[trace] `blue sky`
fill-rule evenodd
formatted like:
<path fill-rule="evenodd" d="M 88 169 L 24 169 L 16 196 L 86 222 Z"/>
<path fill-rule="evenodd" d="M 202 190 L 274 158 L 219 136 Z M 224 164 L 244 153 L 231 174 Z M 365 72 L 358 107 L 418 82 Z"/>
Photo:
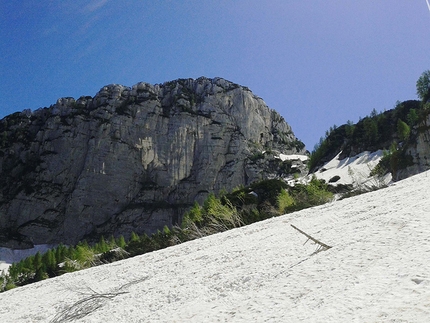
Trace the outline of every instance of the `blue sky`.
<path fill-rule="evenodd" d="M 131 86 L 141 81 L 155 84 L 179 78 L 221 77 L 248 87 L 257 95 L 263 98 L 269 107 L 278 111 L 292 127 L 297 137 L 311 150 L 330 126 L 343 124 L 350 120 L 356 122 L 374 109 L 381 111 L 393 108 L 397 100 L 416 99 L 416 81 L 423 71 L 430 69 L 430 13 L 425 0 L 229 0 L 186 0 L 168 1 L 142 0 L 42 1 L 26 0 L 14 1 L 0 0 L 0 118 L 13 112 L 49 106 L 61 97 L 94 96 L 104 85 L 115 83 Z"/>

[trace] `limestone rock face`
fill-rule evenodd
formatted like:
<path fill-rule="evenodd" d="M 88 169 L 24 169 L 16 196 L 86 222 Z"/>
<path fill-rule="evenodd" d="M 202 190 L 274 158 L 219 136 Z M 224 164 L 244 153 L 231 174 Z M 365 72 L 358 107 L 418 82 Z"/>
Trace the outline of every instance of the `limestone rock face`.
<path fill-rule="evenodd" d="M 96 239 L 101 235 L 139 233 L 151 233 L 160 228 L 180 222 L 183 212 L 196 201 L 202 202 L 210 192 L 218 192 L 222 189 L 230 190 L 263 178 L 286 175 L 280 173 L 281 160 L 269 157 L 277 153 L 290 154 L 305 154 L 304 145 L 296 139 L 290 127 L 280 115 L 267 107 L 263 101 L 246 88 L 220 78 L 210 79 L 202 77 L 196 80 L 183 79 L 156 85 L 139 83 L 130 88 L 116 84 L 103 87 L 94 97 L 61 98 L 51 107 L 32 112 L 26 111 L 13 114 L 0 121 L 0 245 L 15 248 L 47 243 L 75 243 L 82 239 Z"/>
<path fill-rule="evenodd" d="M 425 121 L 421 126 L 422 130 L 417 132 L 417 138 L 415 142 L 408 145 L 407 150 L 407 154 L 411 156 L 413 165 L 399 171 L 396 177 L 396 180 L 401 180 L 416 174 L 426 171 L 430 169 L 430 115 L 428 115 Z"/>

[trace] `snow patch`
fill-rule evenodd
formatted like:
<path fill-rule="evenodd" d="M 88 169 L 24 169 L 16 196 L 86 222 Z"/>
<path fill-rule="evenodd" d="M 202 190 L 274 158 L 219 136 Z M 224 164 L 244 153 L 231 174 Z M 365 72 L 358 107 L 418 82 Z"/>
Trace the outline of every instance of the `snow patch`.
<path fill-rule="evenodd" d="M 282 161 L 291 160 L 299 160 L 303 162 L 308 160 L 308 156 L 304 155 L 290 155 L 280 154 L 278 158 L 282 160 Z"/>
<path fill-rule="evenodd" d="M 374 167 L 378 164 L 383 155 L 383 150 L 379 150 L 375 152 L 365 151 L 355 156 L 342 159 L 339 159 L 340 153 L 316 172 L 314 174 L 318 179 L 322 179 L 329 183 L 331 179 L 332 181 L 337 178 L 334 177 L 340 177 L 333 183 L 334 185 L 341 184 L 345 184 L 343 185 L 351 184 L 355 186 L 372 186 L 382 184 L 388 184 L 391 180 L 391 175 L 387 176 L 382 179 L 379 179 L 374 177 L 370 177 L 370 173 Z"/>

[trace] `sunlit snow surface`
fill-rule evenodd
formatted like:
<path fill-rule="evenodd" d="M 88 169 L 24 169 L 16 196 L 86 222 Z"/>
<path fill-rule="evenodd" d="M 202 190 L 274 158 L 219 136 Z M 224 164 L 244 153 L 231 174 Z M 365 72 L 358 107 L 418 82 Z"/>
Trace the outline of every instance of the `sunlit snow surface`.
<path fill-rule="evenodd" d="M 289 160 L 297 160 L 304 161 L 308 160 L 308 156 L 304 155 L 290 155 L 280 154 L 278 158 L 282 160 L 282 161 Z"/>
<path fill-rule="evenodd" d="M 134 258 L 69 274 L 12 290 L 0 295 L 0 322 L 65 322 L 73 316 L 73 322 L 428 322 L 430 317 L 430 226 L 429 171 L 412 177 L 380 190 L 293 213 Z M 307 241 L 306 237 L 294 229 L 291 224 L 333 248 L 314 254 L 317 245 Z"/>
<path fill-rule="evenodd" d="M 333 159 L 318 170 L 315 174 L 317 178 L 324 179 L 327 183 L 337 175 L 341 178 L 332 184 L 351 184 L 355 186 L 379 186 L 383 183 L 388 184 L 391 180 L 391 174 L 382 178 L 369 177 L 371 171 L 379 162 L 383 155 L 383 150 L 377 150 L 379 151 L 373 152 L 365 151 L 353 157 L 348 157 L 343 159 L 339 159 L 340 153 Z"/>

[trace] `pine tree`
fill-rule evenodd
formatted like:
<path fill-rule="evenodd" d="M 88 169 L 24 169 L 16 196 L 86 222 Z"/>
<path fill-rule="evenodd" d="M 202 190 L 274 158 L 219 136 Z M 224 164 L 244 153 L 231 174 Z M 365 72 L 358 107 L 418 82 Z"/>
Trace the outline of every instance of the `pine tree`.
<path fill-rule="evenodd" d="M 430 97 L 430 70 L 425 70 L 422 74 L 417 81 L 416 85 L 417 93 L 418 96 L 424 103 L 428 101 Z"/>
<path fill-rule="evenodd" d="M 365 130 L 364 139 L 366 140 L 367 144 L 372 145 L 377 141 L 378 137 L 378 127 L 377 120 L 376 120 L 372 118 L 367 118 L 363 120 L 364 132 Z"/>
<path fill-rule="evenodd" d="M 43 255 L 42 260 L 43 263 L 46 269 L 47 274 L 51 277 L 55 275 L 56 268 L 57 266 L 57 262 L 55 256 L 55 252 L 50 249 Z"/>
<path fill-rule="evenodd" d="M 8 274 L 10 278 L 10 280 L 14 282 L 17 281 L 19 273 L 18 270 L 17 265 L 16 263 L 12 263 L 9 267 L 8 270 Z"/>
<path fill-rule="evenodd" d="M 108 245 L 108 250 L 111 250 L 117 247 L 116 241 L 113 235 L 111 235 L 110 238 Z"/>
<path fill-rule="evenodd" d="M 60 243 L 55 250 L 55 258 L 57 263 L 61 263 L 64 262 L 67 254 L 67 247 Z"/>
<path fill-rule="evenodd" d="M 40 253 L 41 252 L 37 252 L 34 257 L 33 267 L 33 271 L 36 272 L 42 265 L 42 257 Z"/>
<path fill-rule="evenodd" d="M 134 232 L 132 232 L 131 235 L 130 241 L 133 242 L 138 242 L 140 239 L 138 235 Z"/>
<path fill-rule="evenodd" d="M 116 245 L 121 248 L 124 249 L 126 245 L 126 243 L 123 235 L 121 235 L 116 241 Z"/>
<path fill-rule="evenodd" d="M 37 252 L 34 259 L 34 269 L 35 275 L 34 279 L 35 281 L 39 281 L 47 278 L 46 267 L 46 266 L 43 261 L 42 254 L 41 256 L 40 252 Z"/>
<path fill-rule="evenodd" d="M 48 275 L 46 272 L 46 268 L 44 264 L 40 264 L 42 265 L 36 270 L 34 279 L 36 282 L 39 281 L 43 280 L 50 277 Z"/>
<path fill-rule="evenodd" d="M 416 109 L 410 109 L 410 110 L 407 116 L 407 122 L 410 127 L 412 127 L 418 123 L 419 117 L 417 113 Z"/>
<path fill-rule="evenodd" d="M 101 236 L 99 242 L 100 243 L 97 243 L 95 247 L 95 251 L 99 253 L 103 253 L 109 250 L 109 248 L 104 238 L 104 236 Z"/>

